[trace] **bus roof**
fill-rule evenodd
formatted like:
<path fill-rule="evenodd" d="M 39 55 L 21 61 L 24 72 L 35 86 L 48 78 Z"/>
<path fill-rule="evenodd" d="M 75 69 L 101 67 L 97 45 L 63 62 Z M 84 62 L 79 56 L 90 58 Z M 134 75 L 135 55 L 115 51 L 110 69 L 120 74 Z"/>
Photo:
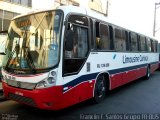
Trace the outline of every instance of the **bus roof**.
<path fill-rule="evenodd" d="M 24 16 L 33 14 L 47 11 L 54 10 L 58 9 L 63 11 L 65 16 L 70 13 L 76 13 L 86 15 L 99 20 L 102 21 L 103 21 L 116 26 L 119 27 L 120 27 L 129 31 L 135 32 L 142 35 L 146 36 L 145 34 L 141 34 L 141 33 L 131 29 L 128 27 L 124 27 L 122 24 L 120 25 L 114 21 L 109 19 L 108 17 L 103 14 L 101 14 L 95 11 L 88 9 L 84 7 L 79 7 L 70 5 L 68 6 L 58 6 L 57 8 L 42 10 L 37 10 L 31 11 L 27 13 L 20 15 L 19 15 L 12 19 L 18 19 L 16 18 L 22 17 Z M 155 37 L 146 35 L 148 36 L 148 37 L 152 39 L 156 39 Z"/>
<path fill-rule="evenodd" d="M 109 19 L 102 14 L 92 11 L 86 8 L 82 7 L 73 6 L 69 5 L 70 6 L 59 6 L 56 8 L 52 9 L 38 10 L 31 11 L 27 13 L 20 15 L 17 16 L 12 19 L 18 19 L 16 18 L 23 17 L 24 16 L 33 14 L 47 11 L 59 9 L 63 11 L 66 16 L 68 13 L 75 13 L 87 15 L 91 17 L 98 18 L 103 21 L 106 21 L 106 19 Z M 108 22 L 108 20 L 107 21 Z"/>

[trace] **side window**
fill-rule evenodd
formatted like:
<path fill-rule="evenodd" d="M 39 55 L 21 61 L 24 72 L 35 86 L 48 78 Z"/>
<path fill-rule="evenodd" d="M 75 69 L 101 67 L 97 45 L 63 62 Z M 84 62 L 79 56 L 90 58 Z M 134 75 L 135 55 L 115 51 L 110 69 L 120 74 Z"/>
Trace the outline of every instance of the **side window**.
<path fill-rule="evenodd" d="M 126 39 L 127 37 L 125 31 L 120 29 L 115 28 L 115 50 L 118 51 L 126 51 Z"/>
<path fill-rule="evenodd" d="M 72 35 L 73 39 L 73 48 L 72 50 L 68 52 L 66 50 L 66 57 L 73 58 L 82 58 L 86 57 L 88 50 L 88 29 L 74 25 L 72 26 L 73 28 L 72 27 L 73 31 L 73 37 Z"/>
<path fill-rule="evenodd" d="M 151 52 L 151 41 L 148 37 L 146 40 L 147 44 L 147 51 L 150 52 Z"/>
<path fill-rule="evenodd" d="M 63 70 L 63 75 L 67 75 L 76 74 L 78 73 L 84 64 L 86 58 L 89 50 L 89 29 L 88 18 L 83 16 L 74 15 L 70 15 L 68 19 L 68 25 L 66 27 L 64 42 L 64 53 Z"/>
<path fill-rule="evenodd" d="M 100 36 L 101 46 L 100 44 L 101 48 L 101 49 L 105 50 L 109 50 L 110 49 L 110 45 L 109 34 L 109 29 L 108 25 L 100 24 Z"/>
<path fill-rule="evenodd" d="M 121 49 L 121 41 L 120 43 L 121 39 L 121 30 L 116 28 L 115 29 L 115 50 L 118 51 Z"/>
<path fill-rule="evenodd" d="M 160 55 L 160 43 L 158 43 L 158 51 Z M 158 57 L 160 58 L 160 56 Z M 159 60 L 160 60 L 160 59 L 159 59 Z"/>
<path fill-rule="evenodd" d="M 137 34 L 132 32 L 131 35 L 131 50 L 134 51 L 138 51 L 138 47 Z"/>
<path fill-rule="evenodd" d="M 129 31 L 125 31 L 126 39 L 126 51 L 131 51 L 131 47 L 130 36 L 130 32 Z"/>
<path fill-rule="evenodd" d="M 77 27 L 78 37 L 77 41 L 77 45 L 78 45 L 76 49 L 77 49 L 77 54 L 78 58 L 85 58 L 87 55 L 89 47 L 88 46 L 88 29 L 81 27 Z"/>
<path fill-rule="evenodd" d="M 126 47 L 127 35 L 125 30 L 122 30 L 122 51 L 126 51 Z"/>
<path fill-rule="evenodd" d="M 100 29 L 96 28 L 96 31 L 99 30 L 99 36 L 97 31 L 96 34 L 97 32 L 96 37 L 96 41 L 97 49 L 102 50 L 110 50 L 110 44 L 109 33 L 109 29 L 108 25 L 102 24 L 101 25 L 100 23 L 99 28 Z M 98 25 L 95 26 L 98 27 Z"/>
<path fill-rule="evenodd" d="M 154 42 L 151 38 L 151 52 L 154 52 L 155 50 Z"/>
<path fill-rule="evenodd" d="M 95 47 L 95 43 L 94 34 L 94 30 L 92 29 L 94 29 L 93 25 L 93 21 L 90 17 L 90 27 L 91 39 L 91 49 L 94 49 Z"/>
<path fill-rule="evenodd" d="M 146 40 L 144 36 L 140 36 L 140 45 L 141 51 L 146 51 Z"/>
<path fill-rule="evenodd" d="M 155 41 L 155 45 L 156 51 L 154 52 L 158 52 L 158 41 Z"/>
<path fill-rule="evenodd" d="M 157 41 L 153 40 L 152 43 L 153 41 L 153 52 L 157 52 Z"/>

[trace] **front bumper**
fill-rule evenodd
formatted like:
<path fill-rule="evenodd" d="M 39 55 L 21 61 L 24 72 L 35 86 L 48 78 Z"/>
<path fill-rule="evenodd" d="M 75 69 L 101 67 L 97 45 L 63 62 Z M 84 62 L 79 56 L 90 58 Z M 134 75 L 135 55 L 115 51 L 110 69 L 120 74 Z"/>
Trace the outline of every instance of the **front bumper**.
<path fill-rule="evenodd" d="M 8 85 L 2 81 L 2 84 L 4 92 L 4 96 L 9 99 L 16 101 L 20 103 L 26 104 L 32 106 L 43 109 L 56 110 L 61 109 L 63 108 L 62 101 L 63 103 L 62 99 L 63 87 L 61 86 L 56 86 L 48 88 L 42 89 L 27 90 L 18 88 L 12 87 Z"/>

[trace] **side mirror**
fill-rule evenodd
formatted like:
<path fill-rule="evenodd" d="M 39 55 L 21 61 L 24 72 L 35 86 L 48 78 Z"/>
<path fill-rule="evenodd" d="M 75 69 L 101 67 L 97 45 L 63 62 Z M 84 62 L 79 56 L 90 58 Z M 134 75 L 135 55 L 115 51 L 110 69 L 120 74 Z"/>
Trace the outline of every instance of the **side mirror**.
<path fill-rule="evenodd" d="M 0 31 L 0 55 L 6 55 L 5 52 L 5 44 L 7 39 L 8 31 Z"/>
<path fill-rule="evenodd" d="M 74 34 L 72 30 L 67 30 L 65 40 L 66 38 L 65 45 L 65 49 L 68 51 L 72 51 L 73 49 L 73 36 Z"/>

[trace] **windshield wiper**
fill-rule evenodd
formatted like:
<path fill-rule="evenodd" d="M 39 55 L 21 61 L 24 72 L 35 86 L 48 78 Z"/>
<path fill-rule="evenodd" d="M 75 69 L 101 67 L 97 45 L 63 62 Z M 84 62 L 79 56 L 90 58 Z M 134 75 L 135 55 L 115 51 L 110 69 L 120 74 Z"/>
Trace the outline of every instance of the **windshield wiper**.
<path fill-rule="evenodd" d="M 24 47 L 25 53 L 25 57 L 28 63 L 30 70 L 34 73 L 36 73 L 36 71 L 34 63 L 31 55 L 28 49 L 28 47 L 26 47 L 25 49 Z"/>
<path fill-rule="evenodd" d="M 31 72 L 36 73 L 36 71 L 34 63 L 32 58 L 29 52 L 28 48 L 24 48 L 25 52 L 25 58 L 27 61 L 29 68 L 31 71 Z M 16 46 L 15 48 L 9 57 L 8 61 L 5 68 L 8 70 L 10 68 L 8 67 L 10 64 L 10 62 L 13 56 L 16 51 Z M 16 59 L 15 57 L 14 59 Z M 20 66 L 21 68 L 21 65 Z"/>
<path fill-rule="evenodd" d="M 8 55 L 8 59 L 5 69 L 8 70 L 10 68 L 14 68 L 12 66 L 15 64 L 12 65 L 11 61 L 13 58 L 13 61 L 17 59 L 18 59 L 19 50 L 20 52 L 20 57 L 21 55 L 19 63 L 19 68 L 20 68 L 24 69 L 23 68 L 21 63 L 24 61 L 21 60 L 22 58 L 21 54 L 22 56 L 22 51 L 23 49 L 24 53 L 24 57 L 27 62 L 28 66 L 28 68 L 32 71 L 30 72 L 36 73 L 35 66 L 32 58 L 29 52 L 28 46 L 27 48 L 26 46 L 27 38 L 26 34 L 27 35 L 26 29 L 23 35 L 23 42 L 22 49 L 21 51 L 20 48 L 19 42 L 17 45 L 16 43 L 16 45 L 12 52 Z M 15 53 L 16 51 L 16 56 L 14 59 L 13 57 Z"/>
<path fill-rule="evenodd" d="M 8 67 L 11 60 L 15 52 L 16 46 L 9 56 L 9 58 L 6 65 L 5 69 L 9 70 L 8 69 Z"/>
<path fill-rule="evenodd" d="M 27 29 L 26 27 L 24 34 L 23 35 L 23 39 L 22 50 L 24 50 L 24 57 L 27 61 L 29 68 L 31 71 L 31 72 L 36 73 L 35 66 L 32 58 L 29 52 L 28 47 L 26 47 L 27 39 Z M 21 55 L 23 54 L 21 53 L 20 53 Z M 21 65 L 20 67 L 22 67 Z M 21 52 L 22 52 L 22 51 L 21 50 Z"/>

